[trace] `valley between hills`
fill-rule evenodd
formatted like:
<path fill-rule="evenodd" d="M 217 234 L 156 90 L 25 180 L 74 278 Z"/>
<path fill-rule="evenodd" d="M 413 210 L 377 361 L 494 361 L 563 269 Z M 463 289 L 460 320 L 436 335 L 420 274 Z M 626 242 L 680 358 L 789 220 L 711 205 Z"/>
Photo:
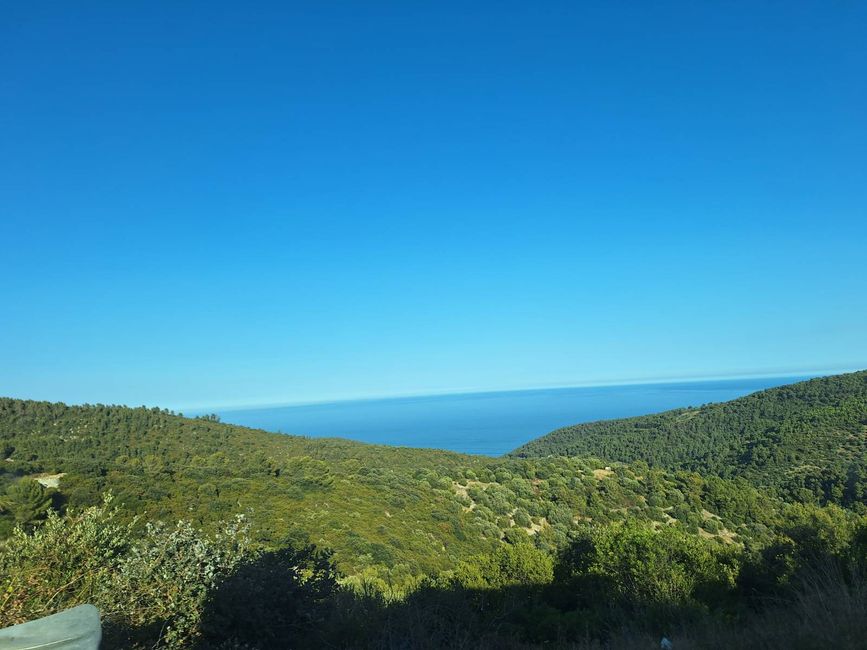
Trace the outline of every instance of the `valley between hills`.
<path fill-rule="evenodd" d="M 0 621 L 11 624 L 82 602 L 95 602 L 103 612 L 108 643 L 121 647 L 215 647 L 217 638 L 228 647 L 547 647 L 630 647 L 674 629 L 699 647 L 724 623 L 740 623 L 718 638 L 734 642 L 736 630 L 776 629 L 762 648 L 783 640 L 792 647 L 817 647 L 805 622 L 769 625 L 767 620 L 789 621 L 767 603 L 805 602 L 805 588 L 824 604 L 831 589 L 848 608 L 865 606 L 860 578 L 867 556 L 867 372 L 856 372 L 769 389 L 733 401 L 639 417 L 581 424 L 554 431 L 498 458 L 269 433 L 222 423 L 215 417 L 186 418 L 165 410 L 98 405 L 73 406 L 15 399 L 0 399 L 0 554 Z M 858 623 L 837 624 L 839 634 L 858 634 Z"/>

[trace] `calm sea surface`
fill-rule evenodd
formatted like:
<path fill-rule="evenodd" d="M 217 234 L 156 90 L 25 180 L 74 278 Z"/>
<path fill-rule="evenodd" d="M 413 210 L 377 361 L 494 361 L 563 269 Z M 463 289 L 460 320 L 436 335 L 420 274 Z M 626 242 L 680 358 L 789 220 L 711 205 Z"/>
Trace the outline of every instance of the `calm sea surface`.
<path fill-rule="evenodd" d="M 729 400 L 766 388 L 799 381 L 808 377 L 780 377 L 614 386 L 547 389 L 349 401 L 307 405 L 216 411 L 223 421 L 270 431 L 320 437 L 341 437 L 365 442 L 404 446 L 438 448 L 473 454 L 500 455 L 556 428 L 583 422 L 640 415 L 681 407 Z"/>

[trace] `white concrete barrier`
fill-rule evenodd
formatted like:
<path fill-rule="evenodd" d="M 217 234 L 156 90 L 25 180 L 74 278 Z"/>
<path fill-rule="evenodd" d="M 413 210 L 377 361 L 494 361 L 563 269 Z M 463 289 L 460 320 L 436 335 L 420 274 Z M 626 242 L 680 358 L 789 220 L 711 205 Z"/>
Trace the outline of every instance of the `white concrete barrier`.
<path fill-rule="evenodd" d="M 101 638 L 101 627 L 98 609 L 92 605 L 87 604 L 78 606 L 50 616 L 5 628 L 0 630 L 0 650 L 24 650 L 39 649 L 64 650 L 98 650 Z"/>

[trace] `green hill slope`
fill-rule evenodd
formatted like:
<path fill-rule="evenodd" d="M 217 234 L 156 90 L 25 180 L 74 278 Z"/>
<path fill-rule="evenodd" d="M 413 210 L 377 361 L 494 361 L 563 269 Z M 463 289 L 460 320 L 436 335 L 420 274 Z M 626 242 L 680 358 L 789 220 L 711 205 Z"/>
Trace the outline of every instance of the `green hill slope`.
<path fill-rule="evenodd" d="M 861 647 L 867 603 L 860 589 L 867 543 L 867 517 L 836 506 L 788 504 L 738 477 L 731 479 L 653 468 L 643 461 L 626 464 L 586 457 L 494 458 L 265 433 L 206 419 L 189 419 L 156 409 L 54 404 L 0 398 L 0 594 L 0 621 L 22 622 L 86 602 L 98 605 L 104 622 L 104 647 L 141 648 L 441 648 L 652 647 L 667 629 L 683 647 L 742 647 L 762 635 L 772 647 Z M 793 603 L 800 607 L 769 607 L 768 603 Z"/>
<path fill-rule="evenodd" d="M 275 548 L 287 541 L 308 541 L 335 550 L 335 559 L 344 574 L 395 585 L 410 584 L 415 577 L 453 568 L 460 559 L 493 549 L 503 541 L 529 537 L 539 548 L 552 550 L 566 542 L 569 532 L 584 522 L 642 521 L 657 527 L 672 526 L 728 542 L 751 539 L 764 531 L 780 505 L 743 484 L 650 470 L 643 463 L 629 466 L 588 459 L 497 459 L 430 450 L 377 446 L 336 439 L 316 439 L 267 433 L 205 419 L 189 419 L 156 409 L 97 406 L 69 407 L 61 404 L 0 399 L 0 490 L 8 505 L 0 515 L 0 537 L 9 533 L 15 521 L 37 516 L 49 501 L 27 477 L 35 477 L 60 488 L 46 491 L 58 508 L 96 504 L 109 489 L 128 514 L 143 514 L 145 520 L 188 520 L 208 530 L 237 513 L 249 513 L 258 543 Z"/>
<path fill-rule="evenodd" d="M 858 508 L 867 503 L 867 371 L 815 379 L 759 392 L 736 400 L 694 408 L 678 409 L 654 415 L 582 424 L 556 430 L 521 447 L 509 455 L 518 458 L 591 455 L 624 462 L 643 460 L 655 467 L 689 470 L 726 477 L 743 477 L 756 486 L 773 489 L 786 498 L 807 501 L 833 502 Z"/>

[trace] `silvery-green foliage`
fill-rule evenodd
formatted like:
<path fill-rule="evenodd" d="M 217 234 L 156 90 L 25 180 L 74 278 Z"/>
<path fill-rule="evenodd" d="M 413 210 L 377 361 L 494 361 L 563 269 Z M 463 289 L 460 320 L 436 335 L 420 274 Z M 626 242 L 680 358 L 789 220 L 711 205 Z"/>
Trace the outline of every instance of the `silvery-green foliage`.
<path fill-rule="evenodd" d="M 106 495 L 103 504 L 61 516 L 51 511 L 45 522 L 30 532 L 18 527 L 10 538 L 0 543 L 0 620 L 7 624 L 20 623 L 46 616 L 79 604 L 92 603 L 100 609 L 107 640 L 111 647 L 153 647 L 153 637 L 158 637 L 157 647 L 186 647 L 193 643 L 200 632 L 199 626 L 208 593 L 226 579 L 250 552 L 247 526 L 242 516 L 237 517 L 210 537 L 184 521 L 171 526 L 160 523 L 148 524 L 140 531 L 135 520 L 126 524 L 118 523 L 111 495 Z"/>
<path fill-rule="evenodd" d="M 148 524 L 142 537 L 122 560 L 113 584 L 118 609 L 129 613 L 129 622 L 135 627 L 161 622 L 161 645 L 168 647 L 183 647 L 194 639 L 198 633 L 204 603 L 210 591 L 239 564 L 249 550 L 247 528 L 243 516 L 238 516 L 214 536 L 208 537 L 187 522 L 180 521 L 172 527 L 162 523 Z"/>
<path fill-rule="evenodd" d="M 134 522 L 123 525 L 114 520 L 115 511 L 111 506 L 112 497 L 108 494 L 101 505 L 70 513 L 63 517 L 51 510 L 45 521 L 30 533 L 19 526 L 0 547 L 0 620 L 13 624 L 44 616 L 81 603 L 105 601 L 124 554 L 129 550 Z"/>

